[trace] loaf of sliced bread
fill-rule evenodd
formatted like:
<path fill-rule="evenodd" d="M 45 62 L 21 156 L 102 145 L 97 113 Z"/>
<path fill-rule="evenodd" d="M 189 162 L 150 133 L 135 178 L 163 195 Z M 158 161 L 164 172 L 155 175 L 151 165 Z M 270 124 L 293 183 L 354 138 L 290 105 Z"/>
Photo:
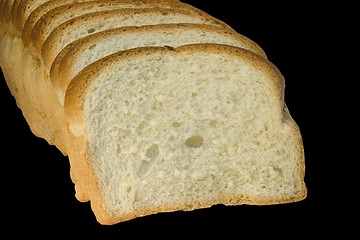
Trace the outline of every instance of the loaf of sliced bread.
<path fill-rule="evenodd" d="M 41 51 L 43 63 L 50 68 L 53 61 L 58 53 L 67 45 L 81 38 L 94 33 L 108 29 L 126 26 L 132 26 L 149 25 L 167 23 L 198 23 L 219 26 L 225 28 L 230 28 L 218 20 L 209 16 L 204 16 L 184 10 L 157 8 L 149 8 L 145 9 L 121 9 L 96 12 L 82 15 L 72 19 L 60 25 L 52 32 L 43 45 Z M 32 39 L 33 43 L 37 41 L 37 39 Z"/>
<path fill-rule="evenodd" d="M 301 137 L 298 129 L 284 105 L 284 81 L 279 71 L 267 60 L 244 49 L 222 45 L 202 44 L 179 47 L 175 49 L 170 47 L 148 47 L 119 52 L 104 58 L 90 65 L 78 74 L 70 84 L 66 94 L 65 106 L 69 136 L 69 153 L 72 179 L 76 185 L 78 200 L 83 201 L 90 200 L 92 208 L 99 222 L 103 224 L 111 224 L 158 212 L 204 208 L 216 204 L 236 205 L 241 204 L 255 204 L 260 205 L 291 202 L 303 199 L 307 193 L 304 183 L 304 157 Z"/>
<path fill-rule="evenodd" d="M 218 204 L 232 205 L 245 204 L 265 205 L 298 201 L 306 197 L 304 156 L 301 135 L 284 102 L 284 80 L 277 68 L 267 60 L 265 53 L 256 43 L 237 33 L 223 22 L 196 8 L 175 0 L 0 0 L 0 65 L 10 90 L 34 134 L 54 145 L 65 155 L 69 154 L 71 178 L 75 184 L 76 196 L 79 201 L 89 201 L 98 221 L 103 224 L 111 224 L 159 212 L 199 209 Z"/>

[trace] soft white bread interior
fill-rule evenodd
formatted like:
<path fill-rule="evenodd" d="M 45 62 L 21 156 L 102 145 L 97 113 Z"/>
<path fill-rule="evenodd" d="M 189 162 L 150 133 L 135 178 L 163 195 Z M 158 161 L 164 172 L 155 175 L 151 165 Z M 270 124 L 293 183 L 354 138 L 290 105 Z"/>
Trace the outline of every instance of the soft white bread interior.
<path fill-rule="evenodd" d="M 283 99 L 284 81 L 279 71 L 267 60 L 244 49 L 214 44 L 198 44 L 176 48 L 164 47 L 139 48 L 113 54 L 90 65 L 78 74 L 70 84 L 66 93 L 65 106 L 69 136 L 69 154 L 72 167 L 71 172 L 79 200 L 90 200 L 99 223 L 110 224 L 136 217 L 164 211 L 185 210 L 207 207 L 216 204 L 271 204 L 302 200 L 307 195 L 304 183 L 304 157 L 301 137 L 297 127 L 285 108 Z"/>

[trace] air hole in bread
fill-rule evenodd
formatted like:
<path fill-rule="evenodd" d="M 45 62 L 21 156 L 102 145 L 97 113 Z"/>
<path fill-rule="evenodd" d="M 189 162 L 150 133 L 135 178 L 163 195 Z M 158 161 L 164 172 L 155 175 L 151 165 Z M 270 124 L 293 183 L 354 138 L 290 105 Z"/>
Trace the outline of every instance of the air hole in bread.
<path fill-rule="evenodd" d="M 139 178 L 144 178 L 148 174 L 153 163 L 156 158 L 158 157 L 159 153 L 159 149 L 157 145 L 158 144 L 152 144 L 147 150 L 145 154 L 146 158 L 147 159 L 142 160 L 136 174 Z"/>
<path fill-rule="evenodd" d="M 194 148 L 198 148 L 202 146 L 203 142 L 203 137 L 199 136 L 200 135 L 196 135 L 194 136 L 193 136 L 189 138 L 185 141 L 185 145 L 188 147 Z"/>
<path fill-rule="evenodd" d="M 95 32 L 95 28 L 91 28 L 86 31 L 89 33 L 89 34 Z"/>
<path fill-rule="evenodd" d="M 158 155 L 159 154 L 159 150 L 157 144 L 152 144 L 147 150 L 145 156 L 146 154 L 147 159 L 150 159 L 150 161 L 155 159 Z"/>

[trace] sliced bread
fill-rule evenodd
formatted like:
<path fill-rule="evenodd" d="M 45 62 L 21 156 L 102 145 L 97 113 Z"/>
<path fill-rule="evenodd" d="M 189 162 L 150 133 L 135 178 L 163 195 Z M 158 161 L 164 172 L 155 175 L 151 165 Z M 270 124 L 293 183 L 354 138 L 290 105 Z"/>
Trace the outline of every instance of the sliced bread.
<path fill-rule="evenodd" d="M 139 1 L 133 0 L 129 1 L 119 0 L 102 0 L 98 1 L 90 1 L 82 2 L 71 4 L 67 4 L 53 9 L 48 12 L 41 17 L 36 23 L 31 31 L 31 39 L 37 39 L 34 41 L 30 41 L 29 47 L 32 52 L 37 56 L 39 56 L 41 48 L 43 44 L 47 38 L 52 32 L 56 27 L 69 20 L 76 17 L 87 13 L 96 12 L 107 10 L 119 9 L 128 8 L 161 8 L 184 9 L 184 10 L 189 9 L 186 4 L 181 4 L 175 5 L 173 1 L 164 0 L 158 1 L 153 0 L 151 1 L 145 1 L 141 0 Z"/>
<path fill-rule="evenodd" d="M 150 8 L 146 9 L 121 9 L 96 12 L 82 15 L 72 19 L 62 24 L 53 31 L 42 46 L 42 59 L 45 65 L 50 68 L 51 65 L 57 54 L 67 45 L 81 38 L 94 33 L 108 29 L 126 26 L 133 26 L 148 25 L 170 23 L 196 23 L 212 25 L 223 27 L 224 29 L 229 27 L 218 20 L 209 16 L 205 16 L 191 13 L 185 10 L 177 9 Z M 33 39 L 33 43 L 37 41 L 37 39 Z"/>
<path fill-rule="evenodd" d="M 56 0 L 50 0 L 34 9 L 30 9 L 26 11 L 24 7 L 19 10 L 17 14 L 18 16 L 16 25 L 20 32 L 22 32 L 22 38 L 25 46 L 28 46 L 31 41 L 31 33 L 36 23 L 45 15 L 50 11 L 58 7 L 63 6 L 69 4 L 89 2 L 99 2 L 92 0 L 64 0 L 60 1 Z M 122 2 L 131 6 L 144 5 L 148 6 L 155 2 L 155 3 L 159 4 L 163 2 L 168 2 L 168 3 L 172 2 L 174 4 L 179 2 L 175 0 L 121 0 Z M 105 4 L 110 1 L 114 1 L 114 0 L 103 0 L 102 2 Z M 117 0 L 117 2 L 121 1 Z"/>
<path fill-rule="evenodd" d="M 301 136 L 297 127 L 284 105 L 284 80 L 280 73 L 270 62 L 256 54 L 240 48 L 213 44 L 201 44 L 180 47 L 175 49 L 170 47 L 146 47 L 119 52 L 104 58 L 90 65 L 78 74 L 70 84 L 66 93 L 65 106 L 69 139 L 69 155 L 72 179 L 76 185 L 76 196 L 81 201 L 89 200 L 98 221 L 103 224 L 111 224 L 159 212 L 204 208 L 216 204 L 232 205 L 243 204 L 265 205 L 298 201 L 307 196 L 304 181 L 304 157 Z"/>
<path fill-rule="evenodd" d="M 66 141 L 64 124 L 64 112 L 63 108 L 65 93 L 68 85 L 75 75 L 88 65 L 100 59 L 116 52 L 138 47 L 151 46 L 170 46 L 175 47 L 188 44 L 207 43 L 214 43 L 225 44 L 240 47 L 251 50 L 265 57 L 265 55 L 261 48 L 249 39 L 231 30 L 225 30 L 219 27 L 215 26 L 200 24 L 165 24 L 149 25 L 137 27 L 123 27 L 100 32 L 81 39 L 67 46 L 58 56 L 52 65 L 52 72 L 48 81 L 51 79 L 53 87 L 48 87 L 43 90 L 42 94 L 53 95 L 54 99 L 46 101 L 47 111 L 49 116 L 57 115 L 49 120 L 54 127 L 52 132 L 56 132 L 56 139 L 63 139 L 64 145 Z M 56 72 L 60 68 L 59 74 Z"/>
<path fill-rule="evenodd" d="M 41 17 L 51 10 L 55 8 L 63 5 L 70 4 L 77 2 L 87 2 L 93 0 L 64 0 L 60 1 L 56 0 L 49 0 L 40 5 L 34 5 L 26 7 L 18 8 L 16 15 L 18 16 L 15 21 L 15 25 L 18 31 L 20 32 L 25 46 L 28 46 L 29 39 L 31 39 L 31 32 L 34 26 Z"/>
<path fill-rule="evenodd" d="M 181 24 L 165 24 L 149 25 L 137 27 L 126 27 L 111 29 L 87 36 L 76 41 L 70 44 L 58 54 L 52 65 L 50 73 L 51 81 L 63 106 L 66 89 L 71 80 L 85 67 L 101 58 L 119 51 L 138 47 L 151 46 L 166 46 L 177 47 L 183 45 L 198 43 L 214 43 L 225 44 L 240 47 L 254 52 L 266 58 L 266 56 L 263 50 L 255 43 L 249 39 L 229 29 L 226 30 L 217 26 L 187 23 Z"/>
<path fill-rule="evenodd" d="M 21 34 L 21 28 L 19 28 L 19 22 L 21 22 L 26 19 L 25 17 L 26 15 L 37 7 L 46 2 L 50 0 L 15 0 L 12 5 L 11 7 L 11 11 L 9 11 L 8 19 L 7 20 L 12 26 L 12 34 L 18 36 L 22 35 Z"/>
<path fill-rule="evenodd" d="M 48 43 L 54 43 L 56 48 L 54 49 L 51 44 L 47 46 L 45 42 L 43 49 L 48 49 L 43 52 L 52 58 L 43 59 L 42 64 L 50 67 L 56 55 L 60 52 L 63 47 L 79 38 L 92 34 L 93 29 L 99 30 L 122 26 L 148 24 L 174 23 L 183 22 L 211 24 L 226 28 L 221 22 L 211 17 L 203 16 L 198 14 L 188 13 L 190 11 L 169 9 L 153 8 L 151 9 L 123 9 L 108 11 L 104 11 L 87 14 L 81 16 L 73 19 L 59 26 L 50 36 L 46 42 L 50 39 L 53 39 Z M 48 99 L 45 101 L 40 101 L 34 105 L 41 109 L 48 109 L 46 116 L 48 120 L 45 122 L 51 125 L 43 131 L 50 131 L 43 134 L 45 136 L 55 136 L 54 139 L 58 142 L 56 146 L 62 146 L 64 143 L 63 139 L 66 134 L 62 132 L 63 127 L 59 128 L 63 122 L 58 115 L 64 112 L 53 110 L 58 109 L 54 107 L 53 101 L 57 101 L 55 93 L 50 87 L 35 89 L 39 96 L 38 99 Z M 47 78 L 41 81 L 47 86 L 51 85 L 51 80 Z M 25 81 L 39 81 L 39 79 L 25 79 Z M 91 29 L 90 34 L 87 30 Z"/>

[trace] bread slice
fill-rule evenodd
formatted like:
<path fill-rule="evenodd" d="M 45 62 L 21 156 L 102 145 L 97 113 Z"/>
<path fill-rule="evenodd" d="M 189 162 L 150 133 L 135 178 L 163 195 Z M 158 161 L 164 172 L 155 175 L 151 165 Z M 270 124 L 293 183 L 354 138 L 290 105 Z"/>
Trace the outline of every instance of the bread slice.
<path fill-rule="evenodd" d="M 56 0 L 26 0 L 21 2 L 16 10 L 12 14 L 13 23 L 17 31 L 20 35 L 23 34 L 23 29 L 25 28 L 26 24 L 31 25 L 31 29 L 38 20 L 47 12 L 52 9 L 66 4 L 70 4 L 79 2 L 94 1 L 92 0 L 60 0 L 62 1 Z M 28 44 L 23 44 L 26 46 Z"/>
<path fill-rule="evenodd" d="M 21 32 L 17 26 L 17 22 L 21 19 L 23 19 L 24 14 L 17 14 L 19 11 L 19 13 L 23 13 L 22 9 L 26 8 L 26 10 L 30 10 L 34 9 L 39 5 L 49 0 L 5 0 L 1 2 L 4 2 L 4 8 L 4 15 L 3 20 L 6 24 L 6 31 L 14 35 L 18 36 L 22 33 Z M 0 3 L 0 7 L 1 5 L 2 3 Z M 1 16 L 1 11 L 0 14 Z"/>
<path fill-rule="evenodd" d="M 107 10 L 119 9 L 126 8 L 163 8 L 182 9 L 186 10 L 193 9 L 184 4 L 174 4 L 174 1 L 163 0 L 159 1 L 151 0 L 153 1 L 139 1 L 133 0 L 129 1 L 119 0 L 102 0 L 100 1 L 90 1 L 64 5 L 51 10 L 44 15 L 37 21 L 32 30 L 31 34 L 31 38 L 36 40 L 31 42 L 29 45 L 30 50 L 37 56 L 39 56 L 42 45 L 55 28 L 68 20 L 73 18 L 87 13 L 96 12 Z"/>
<path fill-rule="evenodd" d="M 149 8 L 147 9 L 121 9 L 91 13 L 80 16 L 73 19 L 62 24 L 53 31 L 44 43 L 41 51 L 44 64 L 50 67 L 57 54 L 67 45 L 77 40 L 78 39 L 97 32 L 108 29 L 126 26 L 132 26 L 149 25 L 167 23 L 198 23 L 219 26 L 227 29 L 227 25 L 224 26 L 222 22 L 214 18 L 197 14 L 193 14 L 188 11 L 182 10 L 155 8 Z M 36 43 L 36 38 L 32 40 Z"/>
<path fill-rule="evenodd" d="M 226 30 L 216 26 L 200 24 L 186 23 L 181 24 L 165 24 L 149 25 L 137 27 L 126 27 L 111 29 L 87 36 L 76 41 L 70 44 L 58 54 L 52 65 L 50 73 L 50 78 L 59 98 L 61 104 L 63 105 L 66 89 L 71 80 L 85 67 L 101 58 L 119 51 L 138 47 L 151 46 L 166 46 L 177 47 L 183 45 L 198 43 L 217 43 L 240 47 L 249 50 L 266 58 L 264 51 L 254 42 L 230 29 Z"/>
<path fill-rule="evenodd" d="M 32 29 L 39 19 L 48 12 L 53 9 L 62 5 L 71 4 L 75 2 L 87 2 L 92 0 L 64 0 L 60 1 L 56 0 L 50 0 L 38 5 L 31 5 L 21 7 L 21 4 L 19 7 L 16 14 L 18 16 L 15 20 L 14 24 L 17 30 L 21 35 L 25 46 L 28 46 L 28 39 L 31 39 L 31 33 Z"/>
<path fill-rule="evenodd" d="M 82 201 L 90 200 L 92 208 L 99 222 L 103 224 L 111 224 L 159 212 L 204 208 L 216 204 L 232 205 L 245 204 L 265 205 L 298 201 L 306 197 L 304 181 L 304 156 L 300 131 L 284 106 L 284 80 L 279 71 L 267 60 L 244 49 L 217 44 L 200 44 L 180 47 L 175 49 L 170 47 L 154 47 L 138 48 L 113 54 L 90 65 L 78 74 L 70 84 L 66 93 L 65 106 L 69 136 L 69 154 L 72 178 L 76 186 L 77 198 Z"/>

